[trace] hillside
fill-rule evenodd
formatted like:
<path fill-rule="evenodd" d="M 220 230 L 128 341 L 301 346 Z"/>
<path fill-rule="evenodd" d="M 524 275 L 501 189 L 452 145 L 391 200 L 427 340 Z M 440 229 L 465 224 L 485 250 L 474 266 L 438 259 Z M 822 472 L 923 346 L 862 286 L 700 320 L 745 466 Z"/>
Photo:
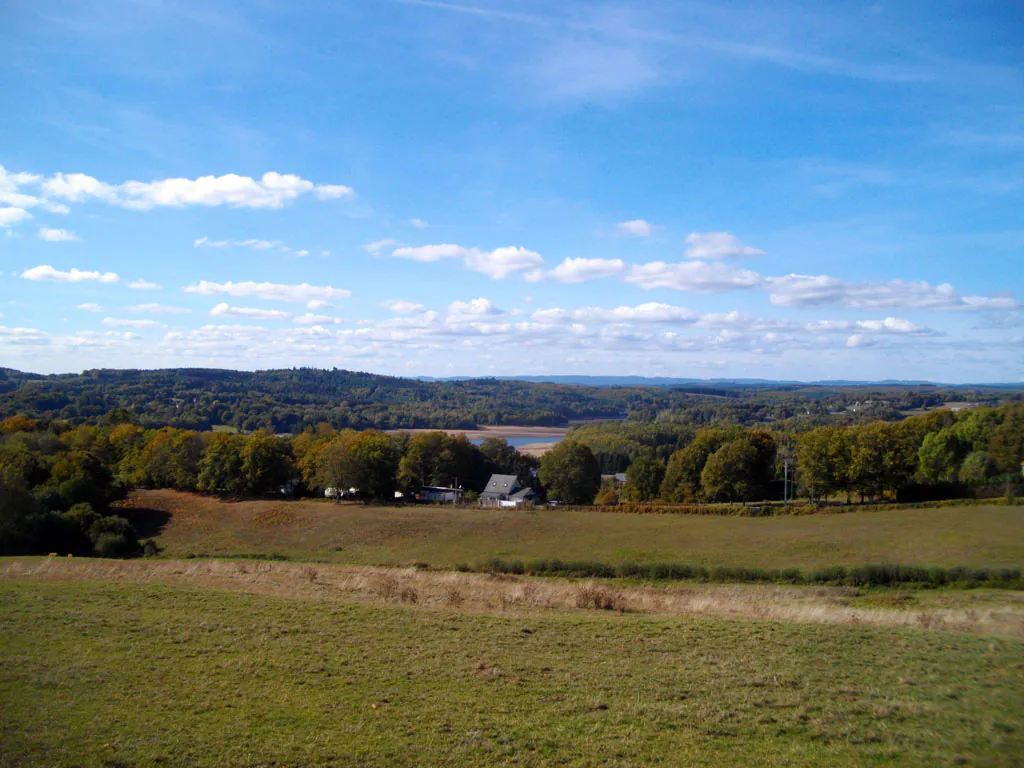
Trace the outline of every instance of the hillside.
<path fill-rule="evenodd" d="M 432 381 L 334 369 L 295 368 L 251 372 L 216 369 L 111 370 L 96 369 L 77 374 L 40 375 L 0 368 L 0 418 L 18 414 L 75 424 L 99 422 L 121 408 L 142 425 L 199 429 L 226 426 L 248 431 L 262 428 L 291 433 L 324 421 L 338 428 L 348 427 L 465 429 L 489 425 L 563 426 L 573 421 L 593 419 L 677 420 L 695 424 L 778 422 L 798 417 L 805 427 L 827 422 L 900 417 L 901 411 L 933 407 L 955 400 L 995 404 L 1020 394 L 1005 390 L 899 385 L 821 386 L 732 382 L 713 386 L 690 383 L 677 386 L 604 386 L 490 378 Z"/>

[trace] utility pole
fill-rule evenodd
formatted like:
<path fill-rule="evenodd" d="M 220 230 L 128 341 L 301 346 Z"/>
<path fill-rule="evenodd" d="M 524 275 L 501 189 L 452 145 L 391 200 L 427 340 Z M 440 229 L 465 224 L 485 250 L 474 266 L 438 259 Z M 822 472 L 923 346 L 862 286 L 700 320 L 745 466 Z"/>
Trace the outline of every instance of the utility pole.
<path fill-rule="evenodd" d="M 784 503 L 788 504 L 789 497 L 788 492 L 789 468 L 789 458 L 784 456 Z"/>

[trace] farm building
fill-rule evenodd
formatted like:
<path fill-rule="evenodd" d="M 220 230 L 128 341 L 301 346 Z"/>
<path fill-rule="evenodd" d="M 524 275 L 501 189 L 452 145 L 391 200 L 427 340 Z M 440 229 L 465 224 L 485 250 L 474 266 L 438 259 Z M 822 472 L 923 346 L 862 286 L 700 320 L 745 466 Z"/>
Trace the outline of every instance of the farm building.
<path fill-rule="evenodd" d="M 450 503 L 454 504 L 462 501 L 464 491 L 460 488 L 456 488 L 433 486 L 423 486 L 415 497 L 420 501 Z"/>

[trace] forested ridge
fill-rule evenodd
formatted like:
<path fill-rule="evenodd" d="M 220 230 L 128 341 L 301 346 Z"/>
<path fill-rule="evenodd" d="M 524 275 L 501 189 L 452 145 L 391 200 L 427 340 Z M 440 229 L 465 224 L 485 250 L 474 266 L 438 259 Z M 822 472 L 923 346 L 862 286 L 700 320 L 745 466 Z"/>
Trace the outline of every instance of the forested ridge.
<path fill-rule="evenodd" d="M 296 368 L 252 372 L 210 369 L 123 370 L 95 369 L 78 374 L 40 375 L 0 368 L 0 418 L 18 415 L 73 424 L 100 423 L 111 413 L 124 408 L 143 426 L 205 430 L 222 425 L 248 432 L 264 429 L 277 433 L 296 433 L 323 422 L 339 428 L 409 429 L 414 428 L 465 429 L 488 425 L 561 425 L 580 420 L 615 419 L 685 423 L 696 425 L 773 423 L 776 429 L 806 429 L 825 424 L 902 419 L 903 412 L 967 400 L 992 405 L 1022 396 L 1011 390 L 955 388 L 928 386 L 831 387 L 790 385 L 722 388 L 600 387 L 487 378 L 455 381 L 428 381 L 333 369 Z"/>

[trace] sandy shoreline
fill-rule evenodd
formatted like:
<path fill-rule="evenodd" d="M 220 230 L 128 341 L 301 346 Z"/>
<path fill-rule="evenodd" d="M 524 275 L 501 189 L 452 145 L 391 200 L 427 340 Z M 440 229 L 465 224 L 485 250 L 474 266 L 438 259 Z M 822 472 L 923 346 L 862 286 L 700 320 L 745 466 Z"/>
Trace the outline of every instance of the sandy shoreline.
<path fill-rule="evenodd" d="M 443 431 L 453 435 L 464 434 L 469 440 L 491 438 L 516 438 L 533 437 L 542 438 L 551 437 L 564 438 L 568 431 L 568 427 L 518 426 L 512 425 L 510 426 L 486 426 L 479 429 L 448 429 L 444 430 L 424 429 L 388 430 L 393 433 L 398 432 L 421 433 L 439 431 Z M 544 443 L 540 445 L 548 445 Z"/>

